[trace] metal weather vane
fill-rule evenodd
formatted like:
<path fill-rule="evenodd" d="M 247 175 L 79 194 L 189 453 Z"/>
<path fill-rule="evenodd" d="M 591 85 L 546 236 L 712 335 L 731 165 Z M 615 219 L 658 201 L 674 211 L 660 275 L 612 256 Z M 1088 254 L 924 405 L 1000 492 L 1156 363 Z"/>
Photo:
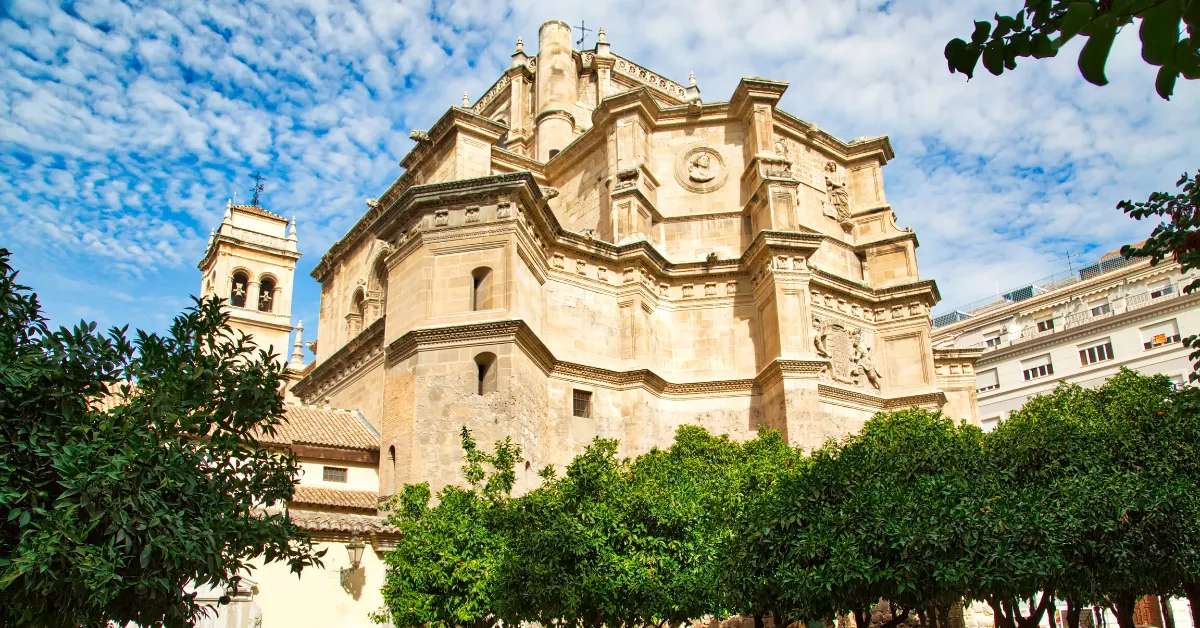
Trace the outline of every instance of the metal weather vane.
<path fill-rule="evenodd" d="M 588 29 L 585 25 L 585 21 L 581 20 L 581 25 L 572 28 L 578 29 L 581 33 L 581 38 L 575 43 L 582 49 L 586 38 L 586 34 L 594 29 Z"/>
<path fill-rule="evenodd" d="M 260 201 L 260 194 L 265 188 L 263 183 L 268 179 L 256 170 L 251 176 L 255 183 L 251 190 L 253 193 L 251 201 L 251 205 L 255 207 L 259 207 Z"/>

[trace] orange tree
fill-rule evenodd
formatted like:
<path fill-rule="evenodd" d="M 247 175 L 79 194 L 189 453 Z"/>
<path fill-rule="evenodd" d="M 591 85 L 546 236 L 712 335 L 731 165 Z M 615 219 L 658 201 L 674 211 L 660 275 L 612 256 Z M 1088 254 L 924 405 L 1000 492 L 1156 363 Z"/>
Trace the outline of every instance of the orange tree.
<path fill-rule="evenodd" d="M 283 514 L 264 514 L 258 506 L 289 500 L 299 469 L 295 456 L 259 447 L 255 437 L 284 421 L 281 394 L 282 363 L 230 330 L 218 300 L 199 301 L 175 319 L 166 335 L 139 333 L 130 341 L 124 328 L 98 334 L 94 323 L 52 330 L 43 316 L 35 294 L 17 283 L 6 249 L 0 253 L 0 625 L 50 626 L 124 624 L 131 621 L 143 626 L 188 626 L 203 613 L 188 585 L 234 589 L 254 558 L 289 562 L 294 572 L 319 561 L 306 536 Z"/>

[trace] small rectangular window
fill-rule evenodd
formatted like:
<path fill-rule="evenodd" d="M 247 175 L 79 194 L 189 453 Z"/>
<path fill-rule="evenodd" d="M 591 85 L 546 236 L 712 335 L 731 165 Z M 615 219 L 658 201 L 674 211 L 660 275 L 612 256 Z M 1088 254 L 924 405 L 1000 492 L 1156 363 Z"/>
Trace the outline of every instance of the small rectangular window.
<path fill-rule="evenodd" d="M 580 390 L 573 390 L 572 400 L 573 412 L 574 417 L 591 418 L 592 414 L 592 392 Z"/>
<path fill-rule="evenodd" d="M 1090 303 L 1090 312 L 1093 317 L 1105 315 L 1111 312 L 1111 304 L 1106 300 L 1100 301 Z"/>
<path fill-rule="evenodd" d="M 985 334 L 985 348 L 993 348 L 999 346 L 1001 342 L 1001 331 L 996 331 Z"/>
<path fill-rule="evenodd" d="M 1023 361 L 1022 365 L 1024 381 L 1028 381 L 1048 376 L 1053 374 L 1053 367 L 1048 354 Z"/>
<path fill-rule="evenodd" d="M 1154 299 L 1173 294 L 1173 288 L 1170 281 L 1163 281 L 1149 286 L 1149 290 L 1150 298 Z"/>
<path fill-rule="evenodd" d="M 347 468 L 325 466 L 323 469 L 323 481 L 332 482 L 346 483 L 348 470 Z"/>
<path fill-rule="evenodd" d="M 995 369 L 991 369 L 977 373 L 977 392 L 982 392 L 999 388 L 997 370 Z"/>
<path fill-rule="evenodd" d="M 1178 329 L 1175 319 L 1172 319 L 1141 328 L 1141 335 L 1143 342 L 1144 349 L 1148 350 L 1158 347 L 1179 342 L 1181 338 Z"/>
<path fill-rule="evenodd" d="M 1110 340 L 1106 339 L 1103 341 L 1080 349 L 1079 353 L 1081 365 L 1086 366 L 1099 362 L 1109 360 L 1113 358 L 1113 352 Z"/>
<path fill-rule="evenodd" d="M 1168 377 L 1171 382 L 1172 388 L 1176 390 L 1183 388 L 1186 382 L 1185 376 L 1181 374 L 1177 374 Z"/>
<path fill-rule="evenodd" d="M 991 417 L 982 419 L 981 424 L 982 431 L 986 433 L 995 430 L 998 426 L 1000 422 L 1000 417 Z"/>
<path fill-rule="evenodd" d="M 1053 318 L 1049 318 L 1037 321 L 1037 332 L 1046 332 L 1054 330 L 1055 327 Z"/>

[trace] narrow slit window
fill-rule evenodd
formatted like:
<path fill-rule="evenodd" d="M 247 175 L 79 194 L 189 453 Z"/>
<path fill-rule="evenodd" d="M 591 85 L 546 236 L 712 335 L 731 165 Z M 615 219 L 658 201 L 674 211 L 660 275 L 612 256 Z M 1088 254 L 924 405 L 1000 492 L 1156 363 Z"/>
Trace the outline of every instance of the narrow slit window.
<path fill-rule="evenodd" d="M 492 272 L 490 268 L 486 267 L 479 267 L 472 271 L 471 311 L 480 311 L 492 308 Z"/>
<path fill-rule="evenodd" d="M 479 354 L 475 358 L 477 376 L 476 387 L 476 393 L 481 396 L 497 391 L 496 356 L 489 352 Z"/>

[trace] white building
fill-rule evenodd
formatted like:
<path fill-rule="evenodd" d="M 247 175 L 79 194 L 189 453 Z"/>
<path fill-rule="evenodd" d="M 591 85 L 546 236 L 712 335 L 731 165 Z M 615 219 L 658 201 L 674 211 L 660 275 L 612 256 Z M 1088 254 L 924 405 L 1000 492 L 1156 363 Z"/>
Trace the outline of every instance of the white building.
<path fill-rule="evenodd" d="M 1200 330 L 1200 293 L 1185 296 L 1182 290 L 1194 277 L 1180 273 L 1179 264 L 1166 260 L 1152 266 L 1147 258 L 1127 260 L 1114 251 L 1095 262 L 934 317 L 933 346 L 944 349 L 982 348 L 984 352 L 976 363 L 978 410 L 985 431 L 993 428 L 1032 396 L 1048 393 L 1062 380 L 1086 386 L 1097 386 L 1124 366 L 1146 374 L 1165 374 L 1182 384 L 1192 369 L 1181 339 Z"/>
<path fill-rule="evenodd" d="M 1114 250 L 1096 261 L 933 317 L 934 349 L 984 349 L 976 363 L 978 415 L 985 431 L 990 431 L 1033 396 L 1050 392 L 1061 380 L 1096 387 L 1124 366 L 1145 374 L 1164 374 L 1179 383 L 1186 382 L 1192 369 L 1182 338 L 1200 331 L 1200 292 L 1184 296 L 1183 289 L 1197 273 L 1181 274 L 1179 264 L 1166 260 L 1152 266 L 1147 258 L 1127 260 Z M 965 617 L 968 628 L 985 628 L 992 625 L 991 608 L 978 603 L 971 606 Z M 1161 612 L 1155 613 L 1156 600 L 1147 597 L 1139 603 L 1138 625 L 1162 626 Z M 1192 610 L 1185 599 L 1172 599 L 1171 610 L 1176 627 L 1192 625 Z M 1106 626 L 1116 626 L 1116 617 L 1106 610 L 1100 619 Z M 1050 626 L 1048 618 L 1043 618 L 1042 626 Z"/>

